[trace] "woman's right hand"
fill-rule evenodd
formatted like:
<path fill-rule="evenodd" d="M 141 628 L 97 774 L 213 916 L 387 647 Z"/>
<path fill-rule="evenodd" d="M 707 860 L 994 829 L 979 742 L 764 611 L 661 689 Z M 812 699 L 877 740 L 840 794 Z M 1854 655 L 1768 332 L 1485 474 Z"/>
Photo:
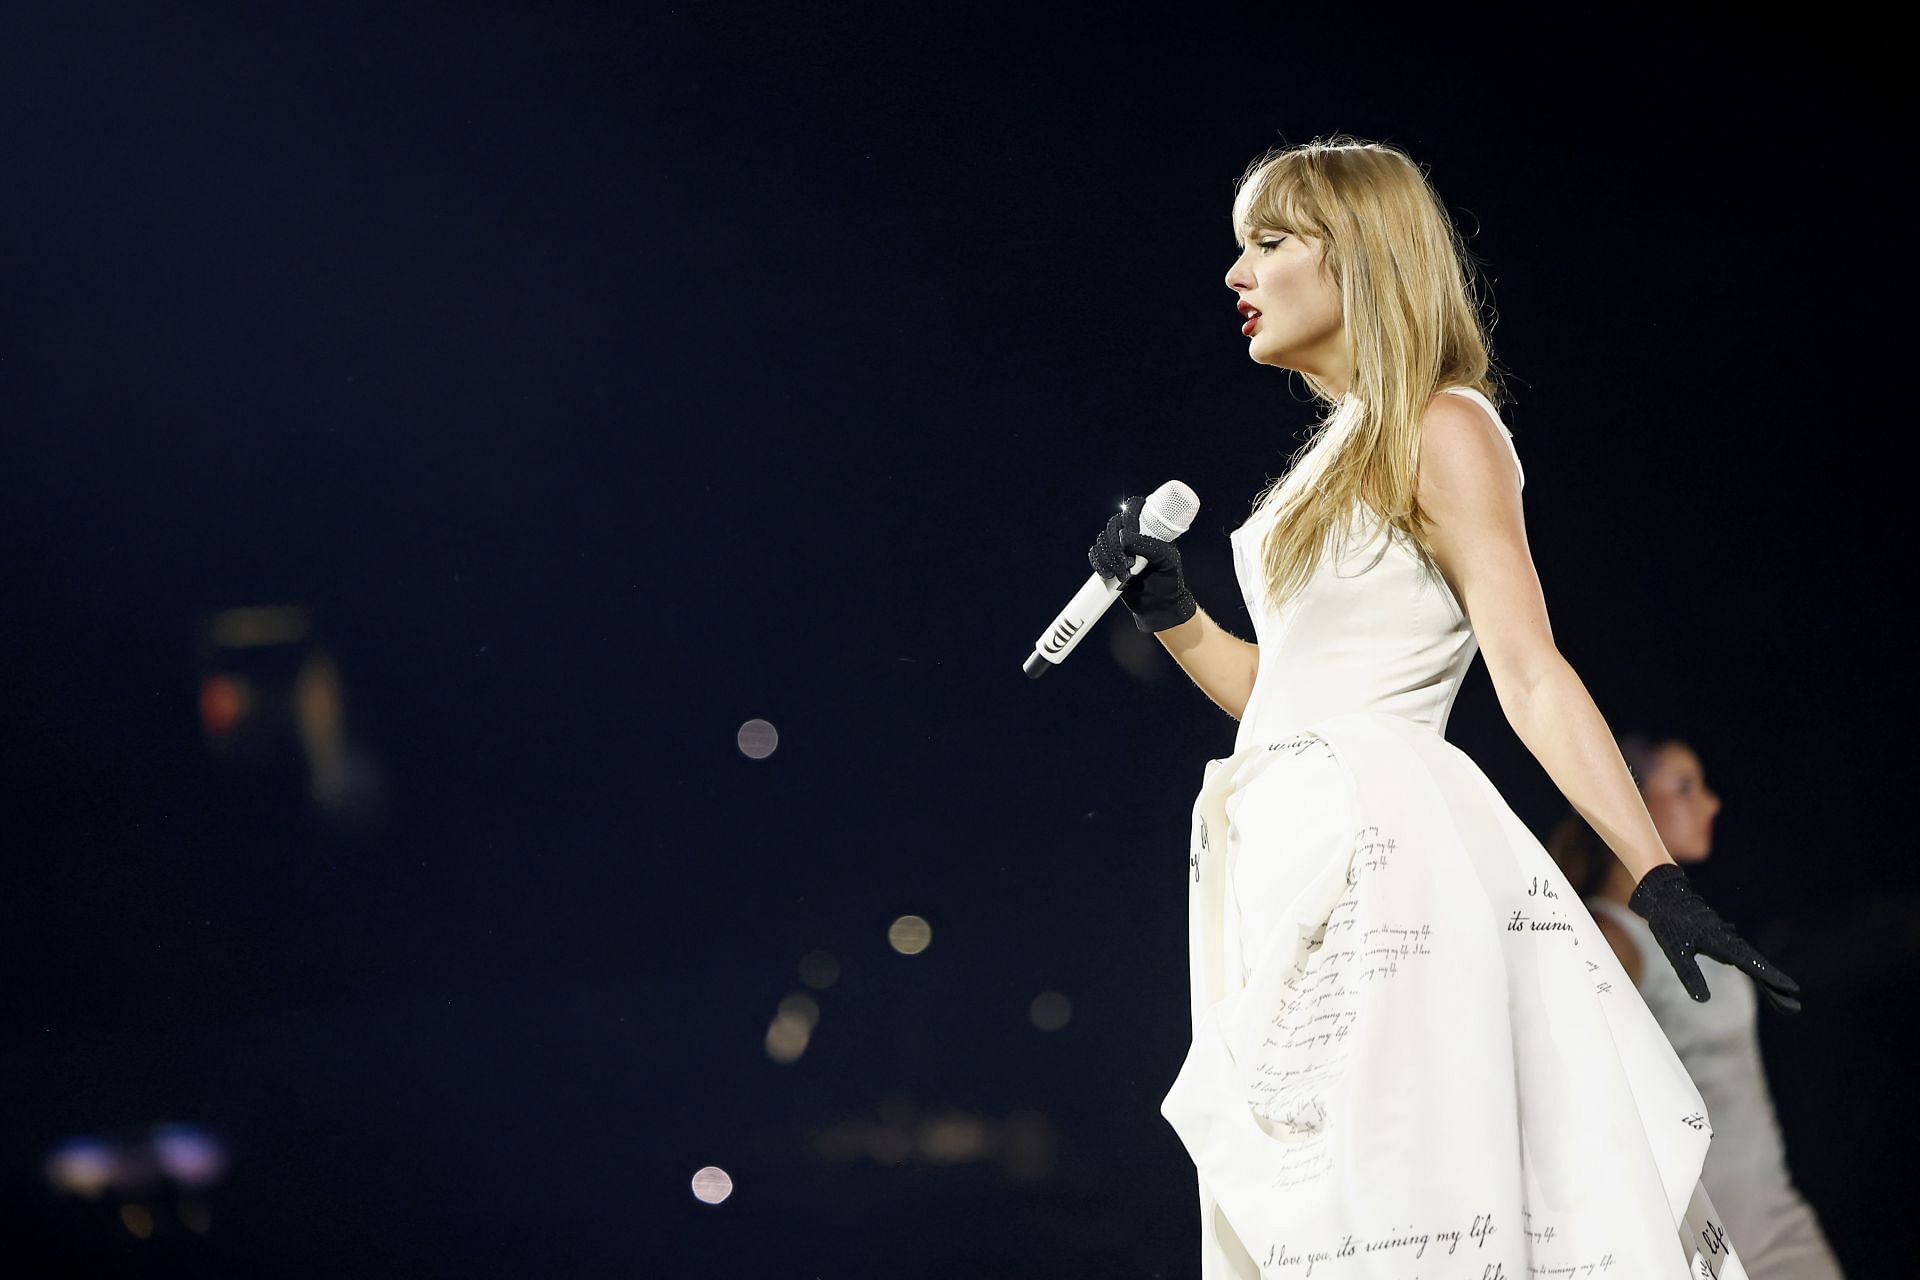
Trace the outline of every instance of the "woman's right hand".
<path fill-rule="evenodd" d="M 1139 516 L 1146 498 L 1137 495 L 1127 500 L 1088 550 L 1089 563 L 1098 575 L 1121 583 L 1120 598 L 1133 615 L 1137 628 L 1151 634 L 1188 622 L 1197 611 L 1197 604 L 1185 585 L 1179 550 L 1171 542 L 1140 533 Z M 1144 557 L 1147 563 L 1137 574 L 1132 571 L 1136 557 Z"/>
<path fill-rule="evenodd" d="M 1785 1013 L 1798 1013 L 1800 985 L 1752 947 L 1694 891 L 1685 873 L 1676 863 L 1662 863 L 1642 875 L 1629 900 L 1630 909 L 1642 916 L 1691 998 L 1702 1003 L 1710 998 L 1710 990 L 1694 956 L 1700 953 L 1745 972 L 1772 1006 Z"/>

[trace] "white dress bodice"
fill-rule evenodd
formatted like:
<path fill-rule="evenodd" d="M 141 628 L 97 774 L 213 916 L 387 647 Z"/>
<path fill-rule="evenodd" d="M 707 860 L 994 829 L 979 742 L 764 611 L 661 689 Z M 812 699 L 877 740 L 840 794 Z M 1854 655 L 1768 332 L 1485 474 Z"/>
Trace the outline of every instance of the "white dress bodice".
<path fill-rule="evenodd" d="M 1313 576 L 1293 598 L 1277 609 L 1268 606 L 1261 560 L 1263 542 L 1278 504 L 1269 500 L 1230 536 L 1237 576 L 1254 625 L 1260 658 L 1254 687 L 1238 731 L 1236 748 L 1279 739 L 1328 715 L 1367 710 L 1396 714 L 1442 733 L 1458 690 L 1478 647 L 1473 630 L 1445 580 L 1422 559 L 1408 540 L 1357 503 L 1347 529 L 1331 537 Z M 1318 446 L 1299 462 L 1275 496 L 1276 500 L 1311 477 L 1326 455 Z M 1448 388 L 1482 406 L 1512 448 L 1511 436 L 1489 399 L 1470 388 Z M 1328 435 L 1342 429 L 1337 417 Z M 1517 452 L 1513 462 L 1524 484 Z"/>

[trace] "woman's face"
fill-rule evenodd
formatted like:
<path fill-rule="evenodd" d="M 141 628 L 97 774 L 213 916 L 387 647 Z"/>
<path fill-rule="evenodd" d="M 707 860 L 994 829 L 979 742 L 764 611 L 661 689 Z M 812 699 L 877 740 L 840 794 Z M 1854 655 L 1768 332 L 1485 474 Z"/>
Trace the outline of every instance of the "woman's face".
<path fill-rule="evenodd" d="M 1311 374 L 1344 390 L 1347 378 L 1342 306 L 1338 290 L 1324 266 L 1321 244 L 1309 238 L 1262 227 L 1248 227 L 1243 230 L 1242 251 L 1226 275 L 1225 284 L 1238 295 L 1243 337 L 1248 337 L 1250 358 L 1257 362 Z"/>
<path fill-rule="evenodd" d="M 1677 863 L 1698 862 L 1710 854 L 1712 822 L 1720 807 L 1719 796 L 1706 786 L 1700 762 L 1694 752 L 1682 743 L 1667 743 L 1658 750 L 1652 770 L 1643 787 L 1647 807 L 1664 844 Z"/>

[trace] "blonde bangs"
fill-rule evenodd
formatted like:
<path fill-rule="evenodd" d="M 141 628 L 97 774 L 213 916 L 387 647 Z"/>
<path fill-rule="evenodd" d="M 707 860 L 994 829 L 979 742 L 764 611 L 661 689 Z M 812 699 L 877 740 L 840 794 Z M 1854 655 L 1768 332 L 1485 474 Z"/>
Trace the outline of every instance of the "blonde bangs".
<path fill-rule="evenodd" d="M 1285 163 L 1288 152 L 1272 152 L 1253 163 L 1241 180 L 1232 213 L 1234 237 L 1237 246 L 1259 229 L 1269 229 L 1288 234 L 1304 234 L 1321 239 L 1321 222 L 1305 197 L 1300 165 Z"/>

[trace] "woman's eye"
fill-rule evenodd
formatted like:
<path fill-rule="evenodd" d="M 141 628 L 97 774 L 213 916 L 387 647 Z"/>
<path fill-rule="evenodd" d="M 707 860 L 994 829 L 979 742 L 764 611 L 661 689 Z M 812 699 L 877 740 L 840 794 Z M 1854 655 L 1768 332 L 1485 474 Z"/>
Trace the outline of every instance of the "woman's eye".
<path fill-rule="evenodd" d="M 1260 240 L 1259 245 L 1263 250 L 1275 248 L 1280 244 L 1285 237 L 1275 239 Z"/>

